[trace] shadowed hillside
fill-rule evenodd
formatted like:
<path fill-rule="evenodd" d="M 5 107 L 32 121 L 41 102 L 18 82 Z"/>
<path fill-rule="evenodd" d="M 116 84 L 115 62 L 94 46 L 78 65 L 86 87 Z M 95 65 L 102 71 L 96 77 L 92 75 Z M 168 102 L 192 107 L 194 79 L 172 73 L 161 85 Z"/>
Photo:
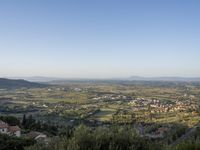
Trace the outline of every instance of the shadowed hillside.
<path fill-rule="evenodd" d="M 23 80 L 14 80 L 2 78 L 0 78 L 0 88 L 3 89 L 9 89 L 20 88 L 24 88 L 22 87 L 27 88 L 34 88 L 41 87 L 45 87 L 46 85 L 33 82 L 31 82 Z"/>

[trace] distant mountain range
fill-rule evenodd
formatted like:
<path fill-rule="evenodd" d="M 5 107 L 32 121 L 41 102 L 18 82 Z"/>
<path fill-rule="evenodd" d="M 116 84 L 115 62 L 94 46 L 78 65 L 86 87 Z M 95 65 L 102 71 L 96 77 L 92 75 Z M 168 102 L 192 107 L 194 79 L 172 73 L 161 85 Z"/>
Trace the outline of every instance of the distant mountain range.
<path fill-rule="evenodd" d="M 0 78 L 0 89 L 10 89 L 21 88 L 25 87 L 23 88 L 34 88 L 41 87 L 45 87 L 46 85 L 38 83 L 26 81 L 27 80 L 21 80 L 23 79 L 17 80 L 2 78 Z"/>
<path fill-rule="evenodd" d="M 200 81 L 200 77 L 144 77 L 136 76 L 132 76 L 127 80 L 135 81 L 133 80 L 138 81 L 186 81 L 190 82 L 195 81 Z"/>
<path fill-rule="evenodd" d="M 27 77 L 21 78 L 27 80 L 27 81 L 36 82 L 48 82 L 56 80 L 65 80 L 63 78 L 49 77 L 37 76 L 33 76 L 35 77 Z"/>
<path fill-rule="evenodd" d="M 59 83 L 71 81 L 94 81 L 92 82 L 99 81 L 97 82 L 104 81 L 114 81 L 112 80 L 119 81 L 176 81 L 185 82 L 200 81 L 200 77 L 146 77 L 136 76 L 132 76 L 128 78 L 114 78 L 100 79 L 90 78 L 92 79 L 76 78 L 66 78 L 52 77 L 48 77 L 37 76 L 33 77 L 13 77 L 10 79 L 21 79 L 21 81 L 26 80 L 30 82 L 45 83 Z"/>

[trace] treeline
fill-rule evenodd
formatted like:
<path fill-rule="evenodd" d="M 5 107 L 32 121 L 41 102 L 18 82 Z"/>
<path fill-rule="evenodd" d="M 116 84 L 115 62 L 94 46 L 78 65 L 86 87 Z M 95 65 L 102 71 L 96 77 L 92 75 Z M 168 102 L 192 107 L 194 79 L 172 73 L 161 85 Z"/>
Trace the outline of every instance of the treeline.
<path fill-rule="evenodd" d="M 41 144 L 37 144 L 33 146 L 26 148 L 26 150 L 158 150 L 162 149 L 160 145 L 151 143 L 150 141 L 139 136 L 133 128 L 125 126 L 117 127 L 106 128 L 100 127 L 94 129 L 82 125 L 78 127 L 70 134 L 60 137 L 54 138 L 50 141 L 48 145 Z"/>
<path fill-rule="evenodd" d="M 39 131 L 47 133 L 52 136 L 50 141 L 45 144 L 37 143 L 33 140 L 25 138 L 18 138 L 0 134 L 0 150 L 25 150 L 23 149 L 30 150 L 170 150 L 167 146 L 171 142 L 164 144 L 160 144 L 164 142 L 152 141 L 144 137 L 139 136 L 134 128 L 130 126 L 126 125 L 120 126 L 116 126 L 114 125 L 110 127 L 89 127 L 82 125 L 75 127 L 63 127 L 51 125 L 47 123 L 41 123 L 35 120 L 30 114 L 27 118 L 25 114 L 21 123 L 17 118 L 10 116 L 0 116 L 0 120 L 2 120 L 12 125 L 19 125 L 24 132 L 28 132 L 32 130 Z M 181 143 L 171 150 L 198 150 L 200 149 L 200 128 L 197 128 L 195 134 L 189 139 Z M 168 135 L 169 138 L 171 136 L 172 141 L 175 141 L 179 135 L 183 135 L 180 133 L 184 132 L 184 127 L 181 127 L 179 131 L 176 127 L 176 132 L 176 136 Z"/>
<path fill-rule="evenodd" d="M 33 112 L 37 112 L 38 110 L 39 109 L 35 107 L 30 105 L 31 106 L 29 106 L 25 108 L 21 106 L 15 105 L 17 106 L 11 107 L 5 105 L 6 106 L 1 105 L 3 106 L 0 106 L 0 112 L 2 112 L 6 114 L 7 112 L 7 114 L 12 113 L 22 113 Z"/>
<path fill-rule="evenodd" d="M 7 123 L 12 126 L 15 126 L 16 125 L 20 127 L 24 132 L 28 132 L 32 130 L 35 131 L 45 132 L 49 134 L 50 135 L 54 136 L 59 134 L 59 130 L 58 129 L 63 127 L 58 127 L 57 125 L 53 125 L 49 123 L 45 123 L 38 121 L 35 119 L 34 119 L 32 115 L 27 115 L 29 116 L 23 115 L 22 121 L 21 121 L 17 118 L 13 116 L 0 116 L 0 120 L 1 120 Z"/>
<path fill-rule="evenodd" d="M 61 137 L 52 138 L 50 142 L 46 145 L 36 144 L 25 149 L 28 150 L 200 150 L 200 129 L 197 129 L 194 136 L 180 144 L 174 148 L 170 148 L 167 142 L 156 141 L 154 140 L 152 141 L 147 138 L 139 136 L 135 130 L 135 129 L 129 126 L 123 125 L 124 126 L 101 127 L 93 128 L 82 125 L 75 128 L 65 130 L 65 133 L 60 136 Z M 181 126 L 180 130 L 177 130 L 176 134 L 172 134 L 179 137 L 179 133 L 185 131 L 181 131 L 185 128 Z M 175 141 L 177 138 L 169 134 L 169 138 Z"/>
<path fill-rule="evenodd" d="M 2 134 L 0 134 L 0 150 L 24 150 L 24 147 L 26 147 L 34 144 L 35 142 L 34 140 L 25 138 L 19 138 L 6 135 Z"/>
<path fill-rule="evenodd" d="M 186 141 L 184 141 L 175 147 L 173 150 L 200 150 L 200 127 L 197 127 L 196 131 L 192 137 L 189 138 L 191 139 L 187 139 Z"/>
<path fill-rule="evenodd" d="M 13 116 L 0 116 L 0 120 L 5 122 L 12 126 L 19 125 L 17 126 L 21 126 L 20 120 Z"/>
<path fill-rule="evenodd" d="M 54 136 L 58 134 L 58 128 L 60 128 L 56 125 L 52 125 L 49 123 L 40 123 L 42 122 L 35 120 L 37 119 L 34 119 L 32 115 L 29 115 L 27 118 L 26 115 L 24 115 L 22 121 L 21 125 L 25 130 L 30 131 L 30 130 L 43 132 L 47 132 L 49 134 Z"/>
<path fill-rule="evenodd" d="M 22 137 L 19 138 L 14 136 L 10 136 L 5 134 L 1 134 L 0 132 L 0 150 L 24 150 L 24 147 L 30 146 L 36 143 L 36 141 L 32 139 L 28 138 L 25 137 L 27 136 L 23 136 L 23 134 L 25 135 L 30 131 L 38 131 L 48 133 L 48 135 L 54 136 L 59 134 L 58 129 L 58 127 L 47 123 L 40 123 L 40 121 L 36 121 L 30 114 L 27 118 L 25 114 L 21 122 L 18 118 L 17 118 L 13 116 L 0 116 L 0 120 L 1 120 L 13 126 L 17 125 L 18 126 L 22 129 Z M 68 135 L 68 131 L 70 130 L 64 130 L 66 131 L 62 131 L 60 134 Z"/>

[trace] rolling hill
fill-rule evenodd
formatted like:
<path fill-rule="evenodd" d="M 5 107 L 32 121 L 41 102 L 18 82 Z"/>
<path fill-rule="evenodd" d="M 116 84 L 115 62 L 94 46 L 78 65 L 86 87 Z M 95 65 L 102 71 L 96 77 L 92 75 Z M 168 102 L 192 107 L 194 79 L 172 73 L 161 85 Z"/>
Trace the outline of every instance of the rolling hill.
<path fill-rule="evenodd" d="M 20 80 L 22 79 L 18 80 L 8 79 L 4 78 L 0 78 L 0 89 L 9 89 L 24 88 L 22 87 L 27 88 L 32 88 L 43 87 L 48 86 L 43 84 L 32 82 L 31 82 L 24 80 Z"/>

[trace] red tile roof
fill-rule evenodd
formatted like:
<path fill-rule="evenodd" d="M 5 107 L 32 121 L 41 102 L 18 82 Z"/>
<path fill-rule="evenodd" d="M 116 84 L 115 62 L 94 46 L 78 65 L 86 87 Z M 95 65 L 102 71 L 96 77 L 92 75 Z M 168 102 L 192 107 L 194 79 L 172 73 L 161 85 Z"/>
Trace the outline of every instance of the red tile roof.
<path fill-rule="evenodd" d="M 6 128 L 9 130 L 7 131 L 13 133 L 17 131 L 21 131 L 21 129 L 17 126 L 10 126 L 6 123 L 0 120 L 0 129 L 5 129 Z"/>
<path fill-rule="evenodd" d="M 9 132 L 12 132 L 13 133 L 17 131 L 21 131 L 21 129 L 17 126 L 10 126 L 9 128 Z"/>
<path fill-rule="evenodd" d="M 8 124 L 0 120 L 0 129 L 8 128 L 10 126 Z"/>

